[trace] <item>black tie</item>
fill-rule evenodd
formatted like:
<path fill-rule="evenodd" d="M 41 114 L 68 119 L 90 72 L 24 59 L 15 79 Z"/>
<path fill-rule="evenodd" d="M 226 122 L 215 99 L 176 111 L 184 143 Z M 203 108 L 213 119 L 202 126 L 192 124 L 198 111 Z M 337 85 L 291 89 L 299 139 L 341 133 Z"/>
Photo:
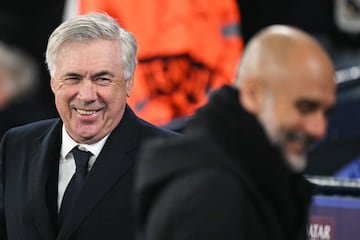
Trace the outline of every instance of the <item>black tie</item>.
<path fill-rule="evenodd" d="M 67 187 L 64 194 L 59 214 L 59 226 L 61 227 L 64 222 L 65 218 L 69 215 L 69 211 L 72 205 L 75 201 L 85 181 L 88 171 L 88 163 L 89 159 L 92 154 L 89 152 L 79 150 L 77 145 L 72 151 L 75 161 L 76 166 L 76 170 Z"/>

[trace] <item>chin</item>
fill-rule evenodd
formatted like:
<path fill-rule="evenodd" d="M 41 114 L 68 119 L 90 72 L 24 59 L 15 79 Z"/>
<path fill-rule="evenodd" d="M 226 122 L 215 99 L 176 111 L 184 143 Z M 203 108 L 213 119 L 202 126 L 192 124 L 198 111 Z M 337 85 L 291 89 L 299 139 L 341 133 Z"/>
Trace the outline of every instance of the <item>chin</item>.
<path fill-rule="evenodd" d="M 94 131 L 80 131 L 82 132 L 78 132 L 77 135 L 84 143 L 90 140 L 95 139 L 98 133 Z"/>
<path fill-rule="evenodd" d="M 289 166 L 292 171 L 298 173 L 302 173 L 305 169 L 307 164 L 307 160 L 305 155 L 299 154 L 287 154 L 287 161 Z"/>

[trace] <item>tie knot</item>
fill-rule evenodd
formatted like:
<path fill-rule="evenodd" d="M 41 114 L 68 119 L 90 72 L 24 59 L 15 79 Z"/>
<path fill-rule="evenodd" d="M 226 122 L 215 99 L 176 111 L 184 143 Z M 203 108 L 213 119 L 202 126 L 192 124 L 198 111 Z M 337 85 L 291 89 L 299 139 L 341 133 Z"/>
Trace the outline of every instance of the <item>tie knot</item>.
<path fill-rule="evenodd" d="M 73 148 L 72 152 L 74 156 L 76 167 L 76 169 L 77 171 L 81 169 L 82 170 L 87 170 L 88 166 L 88 162 L 90 157 L 92 154 L 91 152 L 87 151 L 79 150 L 77 146 Z"/>

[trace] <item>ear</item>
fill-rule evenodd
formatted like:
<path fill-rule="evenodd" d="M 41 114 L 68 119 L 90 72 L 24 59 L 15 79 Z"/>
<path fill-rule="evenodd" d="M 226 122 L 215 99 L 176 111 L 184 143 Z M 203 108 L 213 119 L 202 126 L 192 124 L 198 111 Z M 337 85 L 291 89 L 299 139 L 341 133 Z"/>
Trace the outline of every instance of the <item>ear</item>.
<path fill-rule="evenodd" d="M 241 103 L 244 108 L 249 112 L 256 115 L 258 114 L 261 108 L 263 96 L 263 87 L 259 80 L 253 78 L 250 78 L 243 80 L 241 87 L 240 100 Z"/>
<path fill-rule="evenodd" d="M 126 93 L 127 97 L 130 97 L 133 87 L 134 83 L 134 79 L 132 78 L 127 80 L 126 81 Z"/>
<path fill-rule="evenodd" d="M 52 92 L 55 93 L 55 87 L 56 89 L 55 83 L 55 79 L 52 77 L 50 80 L 50 84 Z"/>

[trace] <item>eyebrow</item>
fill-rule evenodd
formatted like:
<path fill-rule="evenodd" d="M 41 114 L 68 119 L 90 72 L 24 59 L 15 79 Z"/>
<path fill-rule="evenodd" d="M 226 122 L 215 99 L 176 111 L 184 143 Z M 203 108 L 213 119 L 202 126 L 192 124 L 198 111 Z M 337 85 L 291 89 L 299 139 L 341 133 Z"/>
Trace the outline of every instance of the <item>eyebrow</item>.
<path fill-rule="evenodd" d="M 70 76 L 81 77 L 81 75 L 77 73 L 73 72 L 68 72 L 64 74 L 60 77 L 62 78 Z"/>
<path fill-rule="evenodd" d="M 104 70 L 105 71 L 101 71 L 94 74 L 90 76 L 90 78 L 94 78 L 106 75 L 108 75 L 112 77 L 114 77 L 116 76 L 112 73 L 108 71 Z M 62 78 L 69 76 L 80 77 L 84 76 L 83 75 L 78 73 L 72 72 L 68 72 L 64 74 L 63 73 Z"/>
<path fill-rule="evenodd" d="M 310 104 L 313 110 L 314 109 L 319 109 L 321 107 L 321 103 L 315 100 L 307 99 L 301 99 L 295 102 L 297 107 L 301 107 L 302 104 Z M 328 115 L 334 110 L 335 106 L 334 104 L 324 109 L 325 114 Z"/>
<path fill-rule="evenodd" d="M 307 99 L 300 99 L 296 101 L 296 106 L 300 107 L 301 105 L 305 104 L 310 105 L 314 108 L 319 108 L 321 104 L 317 100 Z"/>
<path fill-rule="evenodd" d="M 96 73 L 92 75 L 91 74 L 91 78 L 94 78 L 106 75 L 108 75 L 112 77 L 114 77 L 116 76 L 112 73 L 108 71 L 104 70 L 105 71 L 101 71 Z"/>

